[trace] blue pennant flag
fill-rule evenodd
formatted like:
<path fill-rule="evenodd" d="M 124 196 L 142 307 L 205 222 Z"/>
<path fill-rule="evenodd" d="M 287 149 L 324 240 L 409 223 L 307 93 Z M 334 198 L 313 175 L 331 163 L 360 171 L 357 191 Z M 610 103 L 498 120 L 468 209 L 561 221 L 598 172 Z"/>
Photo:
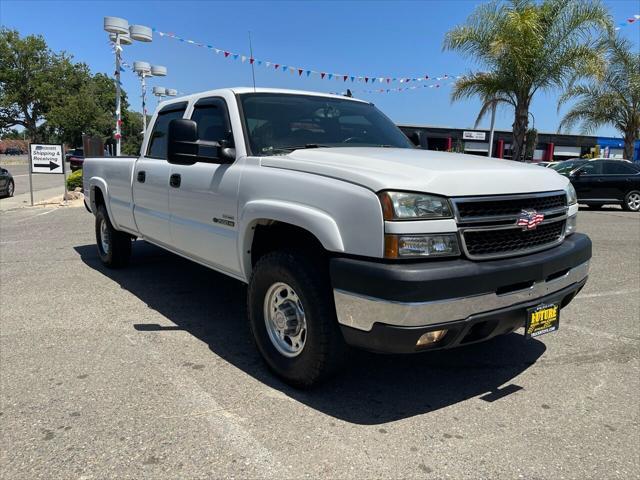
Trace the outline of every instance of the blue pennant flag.
<path fill-rule="evenodd" d="M 333 74 L 329 73 L 328 75 L 328 79 L 331 80 L 333 76 Z"/>
<path fill-rule="evenodd" d="M 239 57 L 239 54 L 234 54 L 233 57 L 236 61 Z"/>
<path fill-rule="evenodd" d="M 311 73 L 311 71 L 309 70 L 306 71 L 306 76 L 309 77 Z"/>
<path fill-rule="evenodd" d="M 350 77 L 351 82 L 354 82 L 355 81 L 355 77 L 353 76 Z"/>
<path fill-rule="evenodd" d="M 285 71 L 289 68 L 285 65 L 284 65 L 281 67 L 283 71 Z"/>

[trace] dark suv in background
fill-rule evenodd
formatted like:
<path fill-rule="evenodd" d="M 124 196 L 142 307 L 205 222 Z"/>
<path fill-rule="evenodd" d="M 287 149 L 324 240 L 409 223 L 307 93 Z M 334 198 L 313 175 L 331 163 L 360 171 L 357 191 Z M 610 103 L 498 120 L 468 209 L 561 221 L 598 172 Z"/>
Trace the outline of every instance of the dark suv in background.
<path fill-rule="evenodd" d="M 592 208 L 599 208 L 605 205 L 612 204 L 621 205 L 624 210 L 640 212 L 640 166 L 624 160 L 569 160 L 550 167 L 559 173 L 568 177 L 576 190 L 579 203 L 585 204 Z"/>
<path fill-rule="evenodd" d="M 65 160 L 69 162 L 70 167 L 71 171 L 78 170 L 82 168 L 84 160 L 84 152 L 82 148 L 76 148 L 69 151 L 65 154 Z"/>

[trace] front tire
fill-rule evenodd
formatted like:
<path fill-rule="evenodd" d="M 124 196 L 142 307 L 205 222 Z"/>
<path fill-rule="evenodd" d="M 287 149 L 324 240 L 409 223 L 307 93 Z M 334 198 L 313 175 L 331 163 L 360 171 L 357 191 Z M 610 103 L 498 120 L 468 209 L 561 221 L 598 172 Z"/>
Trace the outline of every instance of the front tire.
<path fill-rule="evenodd" d="M 622 206 L 624 210 L 637 212 L 640 211 L 640 191 L 634 190 L 636 191 L 631 191 L 626 194 L 624 202 Z"/>
<path fill-rule="evenodd" d="M 284 250 L 270 253 L 262 257 L 256 264 L 248 289 L 248 311 L 251 330 L 257 347 L 270 369 L 290 385 L 300 388 L 308 388 L 331 376 L 342 364 L 346 351 L 346 346 L 337 321 L 328 270 L 321 262 L 311 261 L 312 255 L 292 250 Z"/>
<path fill-rule="evenodd" d="M 7 185 L 6 196 L 9 197 L 13 197 L 15 190 L 15 184 L 13 180 L 10 180 L 9 184 Z"/>
<path fill-rule="evenodd" d="M 119 231 L 114 228 L 111 223 L 105 206 L 100 204 L 95 219 L 95 226 L 96 240 L 99 256 L 103 264 L 110 268 L 117 268 L 125 266 L 129 261 L 131 254 L 131 238 L 128 234 Z"/>

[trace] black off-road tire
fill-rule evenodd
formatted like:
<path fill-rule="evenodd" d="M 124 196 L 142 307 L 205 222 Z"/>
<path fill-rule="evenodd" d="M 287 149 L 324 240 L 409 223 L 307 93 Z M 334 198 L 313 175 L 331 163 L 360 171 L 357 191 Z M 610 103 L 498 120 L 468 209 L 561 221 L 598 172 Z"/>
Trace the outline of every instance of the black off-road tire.
<path fill-rule="evenodd" d="M 337 321 L 327 263 L 315 260 L 316 254 L 295 250 L 282 250 L 266 254 L 255 265 L 249 286 L 247 300 L 250 326 L 257 347 L 270 369 L 287 383 L 298 388 L 308 388 L 330 377 L 343 364 L 347 349 Z M 288 357 L 279 352 L 270 338 L 266 326 L 264 309 L 265 297 L 271 286 L 282 281 L 294 289 L 303 306 L 307 327 L 305 344 L 298 356 Z"/>
<path fill-rule="evenodd" d="M 129 234 L 116 230 L 111 223 L 105 205 L 100 205 L 95 218 L 95 226 L 96 240 L 99 257 L 104 265 L 110 268 L 119 268 L 127 265 L 131 255 L 131 246 L 132 240 Z M 101 232 L 103 225 L 108 245 L 103 245 L 103 241 Z"/>
<path fill-rule="evenodd" d="M 625 197 L 624 201 L 622 205 L 622 208 L 627 211 L 632 211 L 636 212 L 640 211 L 640 205 L 637 200 L 640 196 L 640 191 L 634 190 L 627 193 Z"/>

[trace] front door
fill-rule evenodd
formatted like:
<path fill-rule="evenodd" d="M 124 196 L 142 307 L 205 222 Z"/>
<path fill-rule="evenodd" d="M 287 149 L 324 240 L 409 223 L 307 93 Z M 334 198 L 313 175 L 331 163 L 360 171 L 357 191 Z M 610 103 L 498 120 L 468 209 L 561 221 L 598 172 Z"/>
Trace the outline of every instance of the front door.
<path fill-rule="evenodd" d="M 220 148 L 213 146 L 204 147 L 200 146 L 200 155 L 206 157 L 206 161 L 200 161 L 190 165 L 172 164 L 169 192 L 170 223 L 172 244 L 175 248 L 193 258 L 222 270 L 239 274 L 240 268 L 237 247 L 238 224 L 237 219 L 237 194 L 240 176 L 240 170 L 235 163 L 221 163 Z M 198 125 L 198 135 L 200 141 L 215 142 L 226 141 L 233 145 L 233 139 L 226 102 L 221 97 L 202 98 L 195 104 L 191 117 Z"/>
<path fill-rule="evenodd" d="M 146 152 L 135 163 L 133 183 L 134 217 L 137 228 L 144 238 L 152 242 L 167 245 L 171 245 L 169 222 L 169 178 L 171 174 L 171 166 L 167 160 L 167 141 L 168 125 L 171 120 L 183 117 L 187 105 L 186 101 L 166 106 L 158 114 L 149 141 Z"/>
<path fill-rule="evenodd" d="M 594 199 L 607 198 L 599 196 L 603 194 L 602 187 L 602 162 L 598 161 L 589 161 L 579 168 L 571 177 L 571 181 L 576 190 L 579 201 Z"/>

